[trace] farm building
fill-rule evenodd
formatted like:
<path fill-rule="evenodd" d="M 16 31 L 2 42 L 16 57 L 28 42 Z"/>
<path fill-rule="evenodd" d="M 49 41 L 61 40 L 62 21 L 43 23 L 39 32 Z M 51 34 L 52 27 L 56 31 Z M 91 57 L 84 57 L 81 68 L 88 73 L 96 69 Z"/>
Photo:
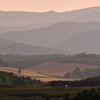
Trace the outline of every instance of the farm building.
<path fill-rule="evenodd" d="M 51 86 L 70 86 L 74 87 L 83 86 L 100 86 L 100 81 L 51 81 Z"/>

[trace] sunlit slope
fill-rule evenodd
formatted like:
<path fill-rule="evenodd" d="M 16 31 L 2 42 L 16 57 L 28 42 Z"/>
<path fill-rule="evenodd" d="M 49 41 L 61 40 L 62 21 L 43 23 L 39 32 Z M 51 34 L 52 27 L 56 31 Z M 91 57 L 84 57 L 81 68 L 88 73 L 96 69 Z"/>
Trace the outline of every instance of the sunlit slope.
<path fill-rule="evenodd" d="M 18 73 L 18 69 L 14 68 L 6 67 L 0 67 L 0 71 L 11 72 L 13 72 L 15 74 L 21 75 L 28 76 L 43 77 L 49 77 L 47 75 L 43 75 L 39 73 L 33 71 L 21 70 L 21 73 L 20 74 Z"/>

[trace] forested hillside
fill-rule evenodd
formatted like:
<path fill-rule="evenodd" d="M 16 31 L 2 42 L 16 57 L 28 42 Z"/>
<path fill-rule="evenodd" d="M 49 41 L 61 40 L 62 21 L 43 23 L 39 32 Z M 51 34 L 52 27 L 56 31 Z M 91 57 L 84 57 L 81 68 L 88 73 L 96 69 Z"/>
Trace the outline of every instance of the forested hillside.
<path fill-rule="evenodd" d="M 43 86 L 48 85 L 46 83 L 42 82 L 39 80 L 33 79 L 33 81 L 30 77 L 18 76 L 12 73 L 13 72 L 9 73 L 0 71 L 0 85 L 26 85 L 39 86 Z"/>

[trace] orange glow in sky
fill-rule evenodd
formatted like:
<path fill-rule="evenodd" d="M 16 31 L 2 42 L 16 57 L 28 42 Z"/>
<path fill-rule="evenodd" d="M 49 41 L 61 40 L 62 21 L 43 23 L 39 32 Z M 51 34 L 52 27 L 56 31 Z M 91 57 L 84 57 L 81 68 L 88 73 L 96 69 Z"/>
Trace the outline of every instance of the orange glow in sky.
<path fill-rule="evenodd" d="M 57 12 L 62 12 L 69 11 L 71 10 L 84 8 L 96 6 L 100 6 L 100 0 L 0 0 L 0 10 L 7 11 L 24 11 L 39 12 L 43 12 L 53 10 Z"/>

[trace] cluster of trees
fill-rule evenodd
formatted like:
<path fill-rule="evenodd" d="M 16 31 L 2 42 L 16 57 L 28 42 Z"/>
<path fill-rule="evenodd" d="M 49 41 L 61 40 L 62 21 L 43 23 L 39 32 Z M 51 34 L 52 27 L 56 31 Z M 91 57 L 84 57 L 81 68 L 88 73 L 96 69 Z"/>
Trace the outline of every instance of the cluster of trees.
<path fill-rule="evenodd" d="M 39 80 L 33 79 L 33 81 L 30 77 L 18 76 L 12 73 L 13 72 L 9 73 L 0 71 L 0 85 L 26 85 L 39 86 L 46 86 L 50 84 L 48 81 L 48 83 L 42 82 Z"/>
<path fill-rule="evenodd" d="M 88 68 L 82 71 L 81 72 L 80 68 L 76 68 L 72 73 L 70 72 L 68 72 L 62 77 L 67 78 L 83 78 L 92 77 L 100 75 L 100 68 L 90 69 Z"/>
<path fill-rule="evenodd" d="M 6 61 L 2 61 L 0 58 L 0 66 L 7 67 L 8 66 L 8 62 Z"/>
<path fill-rule="evenodd" d="M 89 90 L 85 89 L 84 91 L 77 92 L 76 96 L 73 97 L 71 94 L 67 93 L 66 92 L 64 100 L 100 100 L 100 88 L 95 89 L 97 88 L 93 88 Z"/>

